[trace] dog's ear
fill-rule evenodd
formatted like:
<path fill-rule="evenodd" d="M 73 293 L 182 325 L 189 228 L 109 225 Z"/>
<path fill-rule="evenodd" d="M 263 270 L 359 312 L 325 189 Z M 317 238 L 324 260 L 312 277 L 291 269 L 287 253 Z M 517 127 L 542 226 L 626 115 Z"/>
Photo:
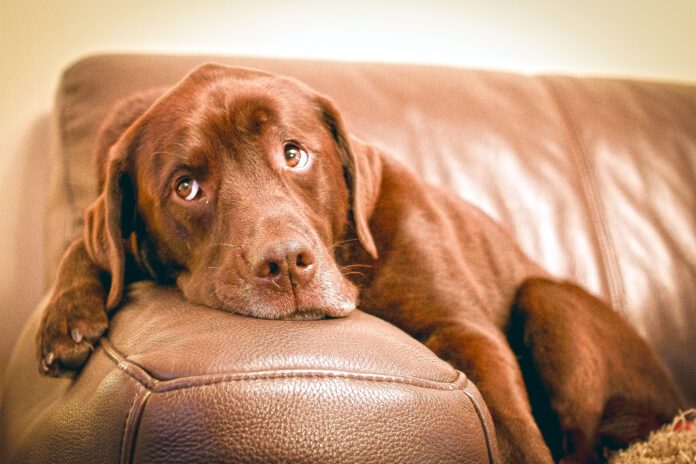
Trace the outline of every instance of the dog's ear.
<path fill-rule="evenodd" d="M 378 252 L 371 232 L 369 228 L 369 222 L 379 195 L 382 168 L 380 154 L 375 148 L 349 135 L 346 130 L 341 116 L 334 103 L 321 95 L 318 99 L 323 120 L 329 129 L 338 148 L 351 198 L 351 216 L 360 243 L 363 247 L 374 259 L 378 259 Z"/>
<path fill-rule="evenodd" d="M 167 89 L 161 88 L 154 88 L 149 90 L 133 94 L 117 102 L 100 127 L 95 145 L 98 186 L 101 193 L 85 214 L 84 239 L 87 251 L 93 262 L 105 271 L 111 274 L 111 283 L 106 309 L 113 309 L 119 302 L 123 291 L 126 260 L 125 253 L 132 252 L 133 245 L 124 246 L 123 238 L 130 237 L 135 228 L 135 204 L 134 189 L 129 175 L 131 154 L 136 141 L 135 130 L 129 130 L 154 102 L 164 94 Z"/>
<path fill-rule="evenodd" d="M 95 201 L 87 210 L 85 214 L 84 241 L 89 256 L 96 265 L 110 274 L 111 278 L 110 288 L 106 304 L 107 310 L 113 309 L 120 302 L 124 286 L 124 277 L 126 260 L 123 239 L 130 234 L 132 227 L 132 219 L 135 208 L 129 172 L 130 168 L 130 138 L 124 136 L 110 148 L 106 165 L 106 173 L 103 187 L 101 193 Z"/>

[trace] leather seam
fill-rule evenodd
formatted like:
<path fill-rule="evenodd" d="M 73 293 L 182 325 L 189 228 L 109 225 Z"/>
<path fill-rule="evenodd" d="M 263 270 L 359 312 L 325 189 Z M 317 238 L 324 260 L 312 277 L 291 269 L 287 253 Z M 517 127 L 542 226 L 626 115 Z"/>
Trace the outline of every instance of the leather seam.
<path fill-rule="evenodd" d="M 469 384 L 468 378 L 462 373 L 458 371 L 454 380 L 450 382 L 441 382 L 405 376 L 353 372 L 336 370 L 314 369 L 283 369 L 230 373 L 198 375 L 178 378 L 170 380 L 160 380 L 153 377 L 144 369 L 126 358 L 118 352 L 108 339 L 102 339 L 100 343 L 109 358 L 116 363 L 116 367 L 135 380 L 152 393 L 158 393 L 223 383 L 296 378 L 312 378 L 341 379 L 410 385 L 415 387 L 446 391 L 464 390 Z"/>
<path fill-rule="evenodd" d="M 120 464 L 129 464 L 133 462 L 135 446 L 141 417 L 142 417 L 146 403 L 152 393 L 148 388 L 140 388 L 139 392 L 134 399 L 125 422 L 121 445 L 121 451 Z"/>
<path fill-rule="evenodd" d="M 464 395 L 467 397 L 472 404 L 480 421 L 485 441 L 488 457 L 488 461 L 490 464 L 494 464 L 494 457 L 492 448 L 491 443 L 491 439 L 490 432 L 486 423 L 483 412 L 480 407 L 478 403 L 472 395 L 467 391 L 463 390 Z"/>
<path fill-rule="evenodd" d="M 590 218 L 590 229 L 593 233 L 593 237 L 598 247 L 602 269 L 607 286 L 610 301 L 613 308 L 623 314 L 624 302 L 623 282 L 619 270 L 618 258 L 612 245 L 612 239 L 601 202 L 599 191 L 593 171 L 588 161 L 586 152 L 575 127 L 571 122 L 571 117 L 568 110 L 561 100 L 552 82 L 547 78 L 541 78 L 559 113 L 570 140 L 570 152 L 578 168 L 581 189 Z"/>

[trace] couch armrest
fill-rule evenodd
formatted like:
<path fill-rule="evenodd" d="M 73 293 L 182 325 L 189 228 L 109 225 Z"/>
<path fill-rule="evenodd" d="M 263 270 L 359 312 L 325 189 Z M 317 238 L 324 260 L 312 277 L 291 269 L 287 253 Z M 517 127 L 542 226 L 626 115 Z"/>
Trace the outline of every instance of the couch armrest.
<path fill-rule="evenodd" d="M 190 304 L 177 291 L 142 282 L 131 287 L 126 303 L 115 313 L 107 336 L 102 339 L 84 370 L 74 379 L 51 379 L 38 376 L 33 343 L 39 312 L 29 321 L 16 347 L 4 383 L 0 421 L 4 462 L 255 462 L 487 462 L 497 455 L 493 427 L 484 403 L 474 385 L 422 345 L 389 324 L 359 311 L 343 319 L 316 321 L 273 321 L 253 319 Z"/>

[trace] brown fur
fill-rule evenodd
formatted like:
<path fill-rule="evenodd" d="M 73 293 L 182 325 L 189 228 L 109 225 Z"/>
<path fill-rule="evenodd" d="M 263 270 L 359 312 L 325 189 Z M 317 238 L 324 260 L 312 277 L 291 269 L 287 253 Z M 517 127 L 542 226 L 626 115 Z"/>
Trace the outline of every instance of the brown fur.
<path fill-rule="evenodd" d="M 118 108 L 102 129 L 97 149 L 100 172 L 100 195 L 87 212 L 84 237 L 76 241 L 64 256 L 53 296 L 45 312 L 38 337 L 41 371 L 52 376 L 81 368 L 107 325 L 107 312 L 119 304 L 125 283 L 145 277 L 177 284 L 189 301 L 263 318 L 314 318 L 343 316 L 356 307 L 359 293 L 360 307 L 401 327 L 473 379 L 484 397 L 494 421 L 504 462 L 551 462 L 552 456 L 565 462 L 589 462 L 601 459 L 601 446 L 623 446 L 673 416 L 680 404 L 680 394 L 658 358 L 630 326 L 604 303 L 573 284 L 556 282 L 524 255 L 504 229 L 479 210 L 445 190 L 426 185 L 415 174 L 376 149 L 347 134 L 338 111 L 329 100 L 296 81 L 250 70 L 209 65 L 200 67 L 169 92 L 155 91 L 136 96 Z M 284 146 L 288 141 L 304 147 L 313 160 L 302 172 L 286 168 Z M 199 181 L 202 193 L 190 202 L 175 195 L 175 179 L 183 174 Z"/>

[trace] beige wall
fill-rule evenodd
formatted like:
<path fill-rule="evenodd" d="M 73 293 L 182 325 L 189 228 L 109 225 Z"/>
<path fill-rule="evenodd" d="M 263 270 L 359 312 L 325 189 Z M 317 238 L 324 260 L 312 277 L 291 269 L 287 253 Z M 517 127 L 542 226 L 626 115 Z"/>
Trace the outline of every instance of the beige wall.
<path fill-rule="evenodd" d="M 523 71 L 615 75 L 696 81 L 696 0 L 596 0 L 577 2 L 555 0 L 499 1 L 383 1 L 375 0 L 329 1 L 192 1 L 0 0 L 0 185 L 3 191 L 0 206 L 0 227 L 4 233 L 0 245 L 0 324 L 17 326 L 22 322 L 16 315 L 20 308 L 33 305 L 41 295 L 21 289 L 25 280 L 41 281 L 33 251 L 41 245 L 41 233 L 37 225 L 44 205 L 30 198 L 44 189 L 45 166 L 40 159 L 27 159 L 25 155 L 45 138 L 41 116 L 50 109 L 53 92 L 62 68 L 82 55 L 103 51 L 129 51 L 192 52 L 436 63 Z M 9 340 L 0 343 L 0 373 L 4 364 Z"/>

